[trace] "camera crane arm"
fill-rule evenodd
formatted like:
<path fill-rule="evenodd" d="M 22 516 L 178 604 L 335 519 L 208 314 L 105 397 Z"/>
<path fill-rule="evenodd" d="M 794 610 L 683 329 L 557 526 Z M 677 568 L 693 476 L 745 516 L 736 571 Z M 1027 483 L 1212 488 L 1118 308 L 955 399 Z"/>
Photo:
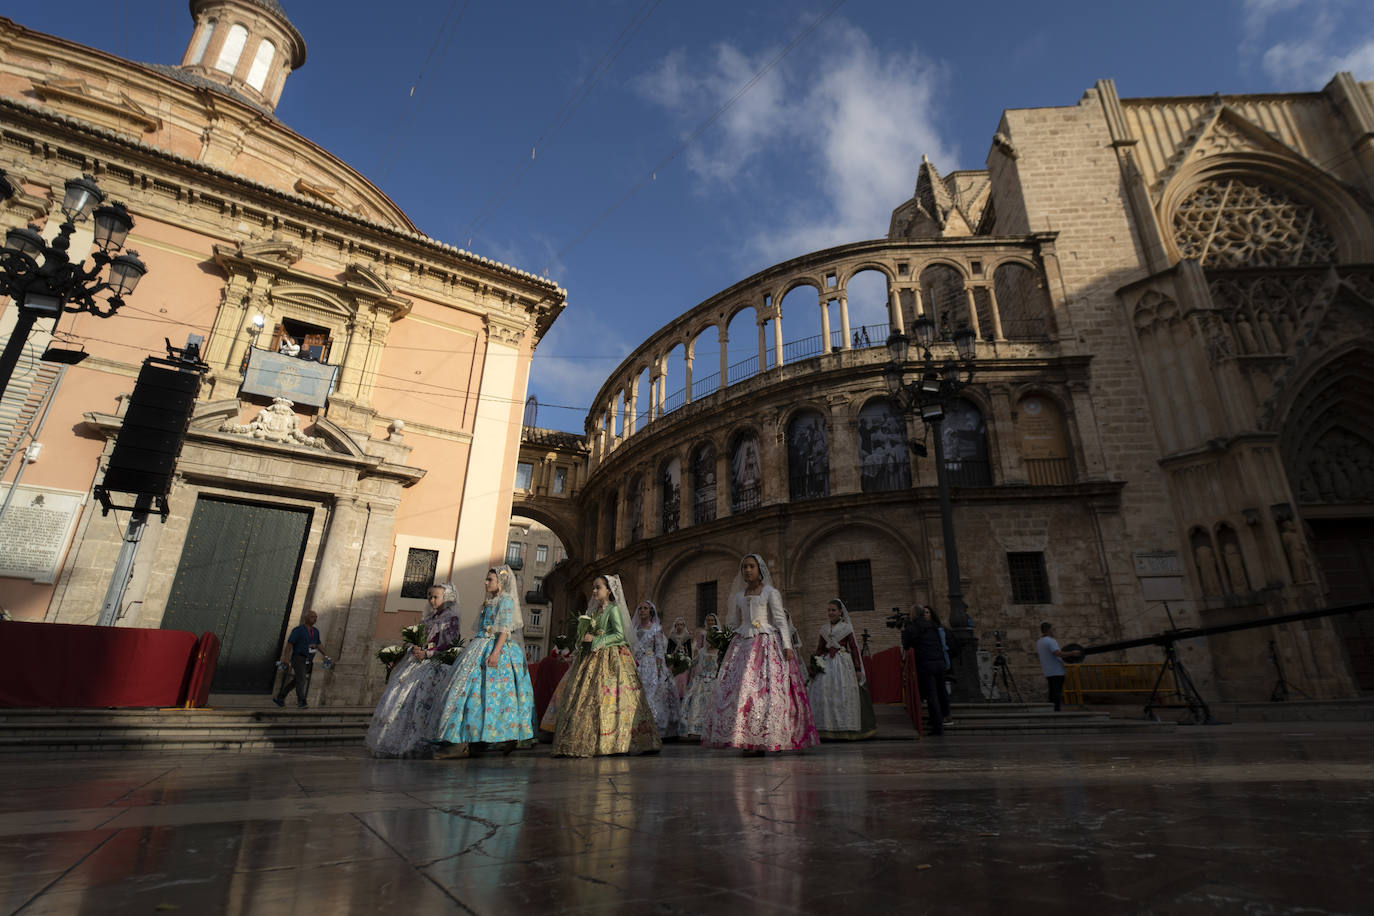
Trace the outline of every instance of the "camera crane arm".
<path fill-rule="evenodd" d="M 1076 644 L 1065 645 L 1061 651 L 1061 658 L 1068 663 L 1081 662 L 1085 656 L 1145 646 L 1170 646 L 1179 641 L 1241 630 L 1252 629 L 1332 616 L 1336 616 L 1374 609 L 1374 600 L 1357 603 L 1212 626 L 1196 628 L 1176 628 L 1151 636 L 1086 647 Z"/>

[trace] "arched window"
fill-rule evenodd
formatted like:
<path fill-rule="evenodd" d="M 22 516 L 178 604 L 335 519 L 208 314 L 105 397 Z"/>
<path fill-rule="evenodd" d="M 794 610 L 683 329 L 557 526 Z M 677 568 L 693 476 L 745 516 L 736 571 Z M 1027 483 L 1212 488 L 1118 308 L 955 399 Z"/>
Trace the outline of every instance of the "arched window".
<path fill-rule="evenodd" d="M 864 406 L 859 413 L 857 430 L 861 485 L 862 492 L 884 492 L 909 489 L 911 485 L 910 463 L 904 419 L 886 399 L 875 399 Z"/>
<path fill-rule="evenodd" d="M 1199 260 L 1204 266 L 1221 268 L 1290 266 L 1333 263 L 1338 256 L 1336 242 L 1313 207 L 1276 187 L 1235 177 L 1209 181 L 1196 189 L 1178 205 L 1173 218 L 1174 238 L 1182 256 Z"/>
<path fill-rule="evenodd" d="M 937 264 L 929 267 L 921 273 L 921 296 L 925 316 L 935 321 L 937 338 L 950 339 L 957 328 L 967 325 L 967 302 L 962 275 L 949 265 Z"/>
<path fill-rule="evenodd" d="M 189 65 L 195 65 L 201 63 L 217 22 L 217 19 L 209 19 L 202 26 L 196 37 L 189 60 Z"/>
<path fill-rule="evenodd" d="M 631 479 L 627 493 L 627 507 L 630 542 L 634 543 L 643 539 L 644 505 L 644 497 L 643 474 L 636 474 Z"/>
<path fill-rule="evenodd" d="M 974 404 L 964 399 L 957 399 L 949 405 L 941 426 L 942 443 L 947 477 L 951 485 L 967 487 L 988 486 L 992 484 L 984 416 Z"/>
<path fill-rule="evenodd" d="M 754 509 L 761 505 L 762 474 L 761 455 L 758 438 L 753 432 L 740 432 L 734 438 L 731 450 L 731 512 L 737 514 Z"/>
<path fill-rule="evenodd" d="M 271 41 L 263 38 L 259 45 L 247 78 L 247 82 L 253 89 L 261 91 L 266 82 L 275 53 L 275 48 Z"/>
<path fill-rule="evenodd" d="M 1064 420 L 1058 405 L 1046 398 L 1036 395 L 1029 395 L 1020 400 L 1017 410 L 1017 424 L 1020 452 L 1026 470 L 1028 482 L 1033 485 L 1067 485 L 1074 481 Z"/>
<path fill-rule="evenodd" d="M 241 25 L 235 24 L 230 29 L 221 48 L 219 56 L 215 64 L 215 69 L 232 74 L 235 70 L 247 39 L 247 30 Z"/>
<path fill-rule="evenodd" d="M 701 524 L 716 520 L 717 483 L 716 478 L 716 454 L 713 446 L 709 443 L 702 443 L 693 452 L 691 462 L 693 489 L 693 524 Z"/>
<path fill-rule="evenodd" d="M 828 439 L 824 417 L 819 411 L 803 411 L 793 418 L 787 429 L 787 446 L 789 477 L 789 492 L 791 500 L 802 500 L 826 497 L 829 493 L 828 454 Z"/>
<path fill-rule="evenodd" d="M 674 456 L 662 465 L 659 476 L 661 530 L 661 534 L 669 534 L 678 530 L 681 516 L 680 508 L 681 498 L 681 461 Z"/>
<path fill-rule="evenodd" d="M 1041 340 L 1049 336 L 1050 303 L 1040 275 L 1023 264 L 1009 263 L 997 267 L 994 276 L 994 290 L 1004 338 L 1010 340 Z M 989 329 L 984 328 L 985 336 Z"/>

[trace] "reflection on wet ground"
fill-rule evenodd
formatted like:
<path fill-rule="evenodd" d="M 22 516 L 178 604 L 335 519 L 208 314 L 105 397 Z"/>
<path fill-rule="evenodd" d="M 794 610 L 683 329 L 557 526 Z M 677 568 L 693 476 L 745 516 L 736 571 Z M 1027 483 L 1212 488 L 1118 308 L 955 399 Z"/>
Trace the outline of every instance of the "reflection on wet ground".
<path fill-rule="evenodd" d="M 423 913 L 455 912 L 802 913 L 888 908 L 901 912 L 1240 912 L 1369 913 L 1373 908 L 1374 724 L 1322 724 L 1185 728 L 1166 735 L 948 738 L 916 743 L 829 744 L 804 754 L 752 759 L 670 743 L 658 757 L 552 760 L 545 749 L 463 761 L 373 761 L 359 751 L 253 755 L 0 758 L 0 913 L 372 913 L 395 905 Z"/>

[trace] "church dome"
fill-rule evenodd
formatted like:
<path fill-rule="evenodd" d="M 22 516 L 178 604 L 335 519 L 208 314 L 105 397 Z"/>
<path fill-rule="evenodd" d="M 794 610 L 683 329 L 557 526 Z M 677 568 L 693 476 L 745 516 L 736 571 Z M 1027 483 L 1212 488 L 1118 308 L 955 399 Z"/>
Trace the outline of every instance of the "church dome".
<path fill-rule="evenodd" d="M 275 109 L 289 74 L 303 65 L 306 57 L 305 42 L 277 0 L 190 0 L 190 10 L 195 20 L 195 28 L 179 69 L 185 73 L 223 86 L 235 95 L 245 97 L 270 111 Z"/>

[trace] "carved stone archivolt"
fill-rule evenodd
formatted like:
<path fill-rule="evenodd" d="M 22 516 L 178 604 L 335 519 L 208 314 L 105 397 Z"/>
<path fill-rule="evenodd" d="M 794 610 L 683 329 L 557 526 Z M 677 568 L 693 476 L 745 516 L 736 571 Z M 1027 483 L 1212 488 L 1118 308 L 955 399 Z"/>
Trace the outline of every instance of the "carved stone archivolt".
<path fill-rule="evenodd" d="M 257 417 L 248 424 L 224 423 L 219 427 L 219 431 L 248 436 L 259 440 L 326 450 L 327 446 L 323 438 L 308 436 L 299 429 L 299 419 L 293 410 L 293 401 L 279 397 L 273 399 L 273 403 L 260 411 Z"/>

